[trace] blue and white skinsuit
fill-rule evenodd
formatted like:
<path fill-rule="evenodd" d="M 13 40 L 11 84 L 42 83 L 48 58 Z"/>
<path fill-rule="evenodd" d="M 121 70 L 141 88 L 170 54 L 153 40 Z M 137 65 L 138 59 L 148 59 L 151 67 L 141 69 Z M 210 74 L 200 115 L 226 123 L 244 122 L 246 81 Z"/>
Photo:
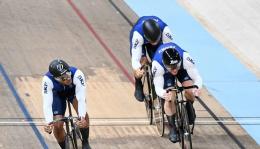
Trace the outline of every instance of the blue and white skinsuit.
<path fill-rule="evenodd" d="M 58 115 L 63 115 L 65 114 L 66 106 L 66 99 L 67 99 L 72 103 L 73 99 L 77 98 L 78 102 L 78 116 L 81 117 L 85 117 L 86 111 L 86 102 L 85 104 L 86 96 L 86 88 L 85 77 L 83 73 L 78 69 L 74 67 L 70 67 L 72 82 L 70 85 L 63 85 L 56 80 L 55 80 L 53 76 L 48 71 L 44 76 L 42 82 L 42 89 L 43 103 L 43 107 L 45 119 L 46 122 L 49 123 L 53 121 L 53 116 Z"/>
<path fill-rule="evenodd" d="M 161 45 L 157 50 L 153 58 L 152 65 L 153 79 L 155 88 L 157 95 L 161 97 L 162 98 L 165 93 L 167 88 L 170 87 L 174 86 L 175 80 L 176 77 L 179 81 L 181 83 L 188 80 L 192 80 L 195 86 L 196 84 L 200 89 L 202 86 L 202 79 L 197 69 L 193 60 L 189 54 L 189 53 L 180 48 L 177 44 L 173 43 L 168 43 Z M 180 68 L 176 76 L 177 77 L 173 76 L 165 67 L 162 60 L 163 51 L 170 48 L 173 48 L 177 50 L 182 59 Z"/>

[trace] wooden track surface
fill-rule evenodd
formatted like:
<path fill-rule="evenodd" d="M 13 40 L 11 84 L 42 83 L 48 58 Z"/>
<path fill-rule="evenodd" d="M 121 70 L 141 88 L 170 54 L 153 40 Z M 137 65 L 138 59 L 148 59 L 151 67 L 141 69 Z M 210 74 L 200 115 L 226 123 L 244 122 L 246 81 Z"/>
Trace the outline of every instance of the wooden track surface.
<path fill-rule="evenodd" d="M 68 1 L 38 0 L 26 0 L 22 1 L 12 0 L 0 1 L 0 62 L 8 74 L 12 82 L 30 114 L 34 118 L 43 118 L 42 105 L 42 100 L 40 91 L 41 85 L 41 77 L 47 70 L 49 62 L 55 58 L 61 58 L 82 70 L 87 76 L 87 107 L 91 119 L 90 136 L 90 140 L 91 146 L 95 149 L 102 149 L 107 148 L 112 149 L 143 148 L 156 149 L 160 148 L 165 149 L 178 148 L 178 144 L 173 144 L 168 141 L 167 134 L 162 138 L 157 136 L 155 127 L 145 124 L 138 124 L 138 120 L 145 120 L 145 113 L 144 104 L 136 101 L 133 96 L 133 85 L 110 56 L 101 44 L 71 6 Z M 72 2 L 92 27 L 96 33 L 102 40 L 128 72 L 131 76 L 131 70 L 128 38 L 131 27 L 127 21 L 116 11 L 109 1 L 99 0 L 75 0 L 70 2 Z M 237 144 L 233 141 L 221 127 L 217 125 L 197 125 L 193 137 L 194 148 L 224 148 L 222 149 L 238 148 Z M 31 127 L 29 126 L 0 126 L 0 148 L 42 148 Z M 23 118 L 24 116 L 15 99 L 3 76 L 0 74 L 0 118 Z M 240 126 L 228 126 L 229 129 L 246 148 L 259 148 L 255 143 Z M 204 89 L 202 98 L 217 116 L 230 116 L 220 104 Z M 125 3 L 120 0 L 114 0 L 115 3 L 133 23 L 138 17 L 129 9 Z M 49 148 L 58 148 L 53 136 L 43 132 L 42 126 L 37 126 Z M 196 101 L 195 105 L 198 117 L 206 116 L 211 117 L 207 111 Z M 106 124 L 106 119 L 116 119 L 123 122 L 117 124 Z M 97 118 L 102 118 L 105 124 L 102 126 L 97 125 Z M 131 125 L 124 122 L 127 120 L 131 121 Z"/>

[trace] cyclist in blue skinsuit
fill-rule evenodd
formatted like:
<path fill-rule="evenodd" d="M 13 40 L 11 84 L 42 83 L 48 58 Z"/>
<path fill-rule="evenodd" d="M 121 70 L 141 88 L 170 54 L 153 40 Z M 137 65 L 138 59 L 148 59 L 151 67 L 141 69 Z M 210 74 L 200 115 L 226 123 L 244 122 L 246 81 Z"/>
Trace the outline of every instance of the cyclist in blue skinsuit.
<path fill-rule="evenodd" d="M 165 23 L 159 18 L 155 16 L 142 16 L 144 17 L 140 17 L 133 27 L 130 33 L 130 53 L 132 57 L 131 59 L 132 67 L 134 72 L 135 82 L 135 91 L 134 95 L 138 101 L 143 101 L 144 99 L 143 86 L 141 80 L 142 77 L 145 71 L 141 69 L 141 66 L 148 62 L 149 58 L 151 63 L 154 53 L 159 46 L 164 43 L 167 43 L 172 41 L 172 34 L 169 28 L 166 23 Z"/>
<path fill-rule="evenodd" d="M 189 53 L 180 48 L 177 44 L 173 43 L 168 43 L 160 46 L 157 50 L 154 56 L 152 63 L 152 69 L 155 89 L 157 95 L 164 99 L 164 109 L 167 116 L 168 122 L 171 127 L 169 138 L 173 143 L 178 142 L 179 137 L 177 136 L 175 122 L 175 117 L 176 109 L 175 104 L 172 104 L 175 97 L 175 92 L 166 92 L 168 87 L 173 87 L 175 83 L 175 78 L 185 87 L 195 85 L 199 88 L 194 88 L 185 90 L 185 96 L 187 100 L 186 105 L 190 125 L 194 123 L 196 115 L 195 116 L 195 111 L 193 107 L 193 103 L 195 98 L 195 96 L 199 96 L 200 90 L 202 86 L 202 80 L 196 67 L 194 62 Z"/>
<path fill-rule="evenodd" d="M 88 142 L 89 134 L 89 119 L 88 114 L 86 110 L 85 95 L 85 89 L 86 87 L 84 74 L 78 69 L 74 67 L 70 67 L 66 62 L 62 60 L 56 59 L 51 62 L 49 66 L 49 72 L 46 73 L 43 78 L 42 83 L 43 107 L 46 124 L 44 128 L 46 132 L 50 133 L 54 130 L 54 135 L 61 148 L 64 149 L 65 147 L 65 132 L 63 126 L 63 122 L 59 122 L 52 124 L 53 119 L 58 119 L 63 118 L 66 110 L 66 99 L 68 99 L 72 104 L 80 119 L 77 123 L 80 129 L 81 134 L 83 139 L 82 146 L 83 149 L 91 149 Z"/>

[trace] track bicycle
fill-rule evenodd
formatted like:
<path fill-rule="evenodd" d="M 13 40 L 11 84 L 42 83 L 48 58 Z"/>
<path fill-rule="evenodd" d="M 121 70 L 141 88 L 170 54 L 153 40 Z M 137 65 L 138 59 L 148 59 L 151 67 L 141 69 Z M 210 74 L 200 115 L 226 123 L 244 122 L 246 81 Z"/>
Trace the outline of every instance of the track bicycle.
<path fill-rule="evenodd" d="M 67 99 L 66 101 L 68 106 L 69 112 L 69 116 L 63 118 L 57 119 L 50 123 L 54 123 L 62 121 L 65 123 L 65 134 L 66 132 L 65 139 L 65 144 L 66 142 L 65 148 L 68 149 L 78 149 L 82 148 L 82 142 L 83 140 L 80 131 L 79 127 L 76 125 L 76 121 L 78 121 L 78 117 L 73 117 L 72 114 L 70 102 Z"/>
<path fill-rule="evenodd" d="M 186 107 L 186 100 L 184 100 L 183 93 L 184 89 L 199 88 L 195 85 L 194 85 L 186 87 L 181 87 L 177 85 L 177 80 L 173 88 L 166 90 L 169 91 L 174 91 L 176 94 L 176 98 L 175 102 L 176 108 L 176 117 L 175 122 L 177 130 L 178 135 L 179 133 L 179 138 L 180 142 L 179 143 L 182 149 L 192 149 L 192 139 L 191 135 L 193 134 L 194 124 L 193 122 L 192 127 L 192 128 L 190 127 L 189 120 Z M 198 98 L 197 96 L 196 98 Z"/>

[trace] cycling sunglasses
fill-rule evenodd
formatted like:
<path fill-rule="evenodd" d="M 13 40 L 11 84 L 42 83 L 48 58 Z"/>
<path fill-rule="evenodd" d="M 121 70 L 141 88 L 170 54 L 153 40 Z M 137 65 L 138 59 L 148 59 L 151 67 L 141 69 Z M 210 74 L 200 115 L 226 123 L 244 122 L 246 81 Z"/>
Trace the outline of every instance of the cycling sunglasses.
<path fill-rule="evenodd" d="M 55 80 L 60 81 L 58 82 L 69 80 L 71 79 L 71 72 L 69 71 L 65 73 L 59 77 L 55 77 Z"/>

